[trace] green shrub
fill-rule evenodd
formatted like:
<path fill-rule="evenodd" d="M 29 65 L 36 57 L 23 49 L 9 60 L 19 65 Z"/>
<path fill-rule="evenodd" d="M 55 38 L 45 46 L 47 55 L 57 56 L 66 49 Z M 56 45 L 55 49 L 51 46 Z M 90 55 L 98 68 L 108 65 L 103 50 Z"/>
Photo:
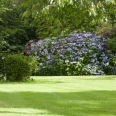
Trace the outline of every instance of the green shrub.
<path fill-rule="evenodd" d="M 116 54 L 116 36 L 115 38 L 109 39 L 107 41 L 107 47 L 110 51 L 111 50 L 112 53 Z"/>
<path fill-rule="evenodd" d="M 112 24 L 109 22 L 105 23 L 103 23 L 97 26 L 96 27 L 94 32 L 98 35 L 101 35 L 102 36 L 104 32 L 107 32 L 113 28 Z M 116 26 L 115 24 L 114 29 Z"/>
<path fill-rule="evenodd" d="M 113 59 L 113 63 L 116 67 L 116 55 Z"/>
<path fill-rule="evenodd" d="M 107 39 L 106 45 L 107 49 L 108 50 L 112 51 L 110 52 L 114 54 L 116 53 L 116 22 L 113 26 L 111 22 L 107 22 L 109 23 L 103 23 L 99 26 L 96 27 L 95 33 L 99 35 L 101 35 Z"/>
<path fill-rule="evenodd" d="M 32 75 L 36 75 L 36 74 L 38 67 L 38 62 L 36 58 L 29 56 L 25 56 L 26 59 L 29 63 L 29 65 L 31 69 L 31 73 Z"/>
<path fill-rule="evenodd" d="M 7 80 L 12 81 L 21 81 L 29 79 L 32 72 L 32 68 L 30 67 L 33 65 L 30 65 L 31 61 L 30 63 L 31 60 L 30 61 L 28 57 L 28 59 L 27 61 L 27 57 L 24 56 L 20 54 L 16 54 L 14 55 L 7 55 L 5 59 L 6 72 Z M 32 59 L 31 57 L 30 60 L 31 58 Z"/>
<path fill-rule="evenodd" d="M 103 35 L 106 39 L 107 37 L 107 43 L 106 43 L 108 51 L 109 50 L 114 54 L 116 54 L 116 28 L 115 28 L 113 29 L 112 29 L 103 33 Z"/>

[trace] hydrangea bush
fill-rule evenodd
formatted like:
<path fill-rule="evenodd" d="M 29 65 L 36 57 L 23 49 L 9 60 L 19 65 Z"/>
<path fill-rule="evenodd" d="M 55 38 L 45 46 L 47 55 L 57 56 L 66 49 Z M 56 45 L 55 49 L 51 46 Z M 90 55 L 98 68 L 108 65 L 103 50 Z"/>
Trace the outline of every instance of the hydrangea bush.
<path fill-rule="evenodd" d="M 113 64 L 112 61 L 112 57 L 113 59 L 114 55 L 108 52 L 106 43 L 107 39 L 104 38 L 91 33 L 92 32 L 86 32 L 78 33 L 75 31 L 68 35 L 50 38 L 45 38 L 47 39 L 35 41 L 35 38 L 34 40 L 30 40 L 26 45 L 24 52 L 25 54 L 30 55 L 31 55 L 37 58 L 39 63 L 38 64 L 38 75 L 97 75 L 112 74 L 116 74 L 116 68 Z"/>

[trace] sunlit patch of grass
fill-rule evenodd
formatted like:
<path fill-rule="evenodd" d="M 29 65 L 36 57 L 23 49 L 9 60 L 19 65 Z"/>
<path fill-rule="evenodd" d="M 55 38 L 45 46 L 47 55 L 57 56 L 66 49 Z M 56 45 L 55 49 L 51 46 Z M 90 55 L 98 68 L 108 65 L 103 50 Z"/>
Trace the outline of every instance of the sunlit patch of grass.
<path fill-rule="evenodd" d="M 14 114 L 12 113 L 23 114 L 48 114 L 48 112 L 43 110 L 39 110 L 30 108 L 0 108 L 0 113 L 10 113 Z"/>
<path fill-rule="evenodd" d="M 69 77 L 61 76 L 59 77 L 33 77 L 35 81 L 29 82 L 6 82 L 0 84 L 0 116 L 115 116 L 116 114 L 116 109 L 115 111 L 116 105 L 116 76 L 101 76 L 101 80 L 99 76 L 92 76 L 84 77 L 86 76 L 78 77 Z"/>

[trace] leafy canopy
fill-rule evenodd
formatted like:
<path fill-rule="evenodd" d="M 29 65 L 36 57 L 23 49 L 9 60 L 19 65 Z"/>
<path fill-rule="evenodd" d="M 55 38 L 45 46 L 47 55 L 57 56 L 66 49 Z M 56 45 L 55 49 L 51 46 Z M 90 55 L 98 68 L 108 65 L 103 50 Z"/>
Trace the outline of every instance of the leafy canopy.
<path fill-rule="evenodd" d="M 115 10 L 116 5 L 116 1 L 114 0 L 96 0 L 92 1 L 92 0 L 88 2 L 88 0 L 56 0 L 33 0 L 23 1 L 24 0 L 20 1 L 20 7 L 25 8 L 26 8 L 25 12 L 22 14 L 22 18 L 26 20 L 25 21 L 26 23 L 30 23 L 32 25 L 37 25 L 38 29 L 37 30 L 37 34 L 39 38 L 44 38 L 48 36 L 56 36 L 60 34 L 61 33 L 69 32 L 75 30 L 75 29 L 87 30 L 92 30 L 91 27 L 93 28 L 94 26 L 99 24 L 100 23 L 108 20 L 110 19 L 114 20 L 112 21 L 113 23 L 116 18 L 116 13 L 115 15 L 116 8 Z"/>

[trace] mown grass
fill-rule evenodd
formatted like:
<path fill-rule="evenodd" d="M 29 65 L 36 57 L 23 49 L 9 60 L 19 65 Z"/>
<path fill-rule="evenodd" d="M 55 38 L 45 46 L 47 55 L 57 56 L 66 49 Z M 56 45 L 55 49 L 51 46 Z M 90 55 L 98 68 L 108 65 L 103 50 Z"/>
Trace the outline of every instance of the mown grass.
<path fill-rule="evenodd" d="M 63 76 L 57 77 L 58 76 L 52 77 L 53 76 L 49 77 L 33 77 L 35 81 L 25 82 L 1 82 L 0 85 L 0 116 L 116 116 L 116 76 L 81 76 L 67 77 Z"/>

